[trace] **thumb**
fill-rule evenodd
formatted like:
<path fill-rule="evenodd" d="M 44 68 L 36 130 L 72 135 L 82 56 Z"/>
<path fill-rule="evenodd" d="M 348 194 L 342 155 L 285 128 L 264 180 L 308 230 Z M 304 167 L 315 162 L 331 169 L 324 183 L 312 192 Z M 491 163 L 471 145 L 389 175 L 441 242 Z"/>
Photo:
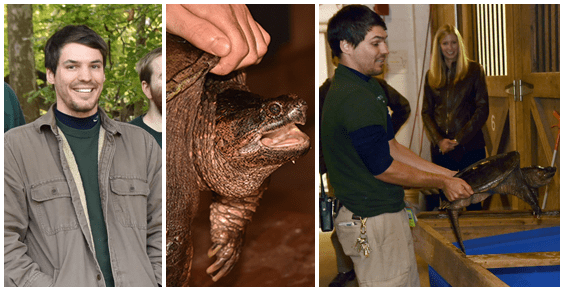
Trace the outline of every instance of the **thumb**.
<path fill-rule="evenodd" d="M 196 47 L 211 54 L 221 57 L 227 56 L 231 50 L 231 44 L 225 34 L 213 24 L 208 21 L 197 16 L 190 12 L 180 5 L 167 4 L 167 22 L 166 26 L 167 32 L 180 36 Z"/>

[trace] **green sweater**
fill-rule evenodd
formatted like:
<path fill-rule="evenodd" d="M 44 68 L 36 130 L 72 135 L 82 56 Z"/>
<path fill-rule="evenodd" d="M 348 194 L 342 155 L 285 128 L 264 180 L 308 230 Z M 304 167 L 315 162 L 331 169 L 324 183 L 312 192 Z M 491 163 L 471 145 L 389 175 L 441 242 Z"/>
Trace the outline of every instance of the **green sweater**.
<path fill-rule="evenodd" d="M 4 83 L 4 132 L 5 132 L 12 128 L 25 124 L 25 118 L 18 99 L 15 93 L 10 86 L 6 83 Z"/>
<path fill-rule="evenodd" d="M 96 258 L 103 274 L 105 281 L 107 287 L 114 286 L 114 281 L 111 266 L 108 244 L 108 237 L 107 230 L 102 208 L 98 179 L 98 144 L 100 125 L 99 121 L 93 128 L 84 130 L 76 129 L 65 125 L 57 120 L 57 125 L 64 134 L 70 146 L 76 161 L 82 181 L 85 194 L 92 235 L 96 253 Z"/>
<path fill-rule="evenodd" d="M 340 64 L 335 73 L 334 80 L 327 94 L 323 107 L 321 127 L 321 139 L 323 146 L 323 153 L 327 167 L 330 182 L 335 191 L 335 196 L 352 212 L 363 217 L 370 217 L 385 213 L 391 213 L 399 211 L 405 207 L 404 198 L 404 192 L 401 186 L 387 183 L 375 178 L 365 165 L 352 144 L 349 133 L 371 125 L 380 125 L 387 130 L 387 98 L 380 84 L 373 77 L 367 82 L 345 67 Z"/>

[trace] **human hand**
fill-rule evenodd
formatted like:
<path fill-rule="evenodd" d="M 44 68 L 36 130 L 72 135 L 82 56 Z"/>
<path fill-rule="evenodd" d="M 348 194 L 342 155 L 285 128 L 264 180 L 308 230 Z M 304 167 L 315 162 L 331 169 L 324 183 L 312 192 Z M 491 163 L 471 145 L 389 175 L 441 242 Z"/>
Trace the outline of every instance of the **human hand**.
<path fill-rule="evenodd" d="M 455 140 L 457 139 L 452 140 L 448 139 L 445 138 L 440 141 L 438 145 L 442 153 L 444 154 L 450 151 L 454 150 L 454 149 L 458 144 L 459 143 Z"/>
<path fill-rule="evenodd" d="M 235 70 L 251 65 L 260 63 L 267 50 L 271 39 L 269 34 L 253 19 L 246 5 L 240 4 L 223 4 L 219 5 L 201 4 L 167 4 L 167 19 L 166 30 L 185 39 L 198 48 L 221 58 L 219 63 L 210 72 L 215 74 L 225 75 Z"/>
<path fill-rule="evenodd" d="M 442 190 L 449 201 L 453 201 L 455 200 L 467 198 L 471 196 L 474 192 L 471 186 L 466 183 L 463 179 L 452 177 L 448 177 L 445 181 L 444 186 Z"/>

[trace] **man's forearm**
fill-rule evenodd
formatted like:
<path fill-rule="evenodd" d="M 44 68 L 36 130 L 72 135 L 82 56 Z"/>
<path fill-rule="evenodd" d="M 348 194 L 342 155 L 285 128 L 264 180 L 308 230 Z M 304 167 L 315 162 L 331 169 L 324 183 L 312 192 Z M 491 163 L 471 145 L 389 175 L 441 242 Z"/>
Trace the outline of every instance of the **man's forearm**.
<path fill-rule="evenodd" d="M 433 173 L 452 177 L 456 172 L 449 170 L 445 168 L 432 163 L 422 158 L 417 155 L 412 151 L 402 145 L 394 139 L 389 141 L 390 149 L 390 153 L 395 160 L 425 172 Z"/>
<path fill-rule="evenodd" d="M 430 187 L 442 189 L 447 197 L 447 199 L 451 201 L 468 197 L 473 194 L 472 188 L 462 179 L 453 177 L 456 172 L 449 170 L 433 164 L 419 157 L 409 150 L 400 144 L 395 139 L 390 142 L 390 153 L 394 159 L 392 163 L 385 172 L 374 177 L 388 183 L 409 187 Z"/>
<path fill-rule="evenodd" d="M 374 177 L 380 180 L 391 184 L 400 185 L 406 187 L 429 187 L 442 189 L 445 186 L 444 181 L 445 177 L 440 174 L 423 171 L 410 165 L 397 160 L 394 160 L 388 169 L 384 172 Z"/>

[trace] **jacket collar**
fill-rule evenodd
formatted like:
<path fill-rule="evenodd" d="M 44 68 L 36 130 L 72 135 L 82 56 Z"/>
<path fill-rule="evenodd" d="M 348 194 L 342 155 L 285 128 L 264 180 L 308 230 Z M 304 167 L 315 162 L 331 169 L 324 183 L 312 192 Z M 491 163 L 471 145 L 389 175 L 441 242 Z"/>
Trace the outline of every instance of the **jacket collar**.
<path fill-rule="evenodd" d="M 34 126 L 36 130 L 40 133 L 42 128 L 46 127 L 50 128 L 53 133 L 58 134 L 54 109 L 56 105 L 56 103 L 49 108 L 46 114 L 40 117 L 34 122 Z M 121 127 L 118 122 L 111 119 L 107 115 L 99 106 L 98 108 L 102 127 L 112 135 L 121 134 Z"/>
<path fill-rule="evenodd" d="M 445 72 L 449 72 L 449 70 L 452 74 L 452 72 L 456 72 L 457 65 L 457 61 L 455 61 L 451 64 L 451 68 L 449 69 L 447 66 L 445 61 L 443 60 L 442 64 L 444 71 Z"/>
<path fill-rule="evenodd" d="M 367 82 L 371 79 L 371 76 L 368 76 L 356 70 L 344 65 L 340 64 L 339 65 L 340 67 L 348 69 L 351 72 L 355 75 L 362 79 L 363 80 Z"/>

